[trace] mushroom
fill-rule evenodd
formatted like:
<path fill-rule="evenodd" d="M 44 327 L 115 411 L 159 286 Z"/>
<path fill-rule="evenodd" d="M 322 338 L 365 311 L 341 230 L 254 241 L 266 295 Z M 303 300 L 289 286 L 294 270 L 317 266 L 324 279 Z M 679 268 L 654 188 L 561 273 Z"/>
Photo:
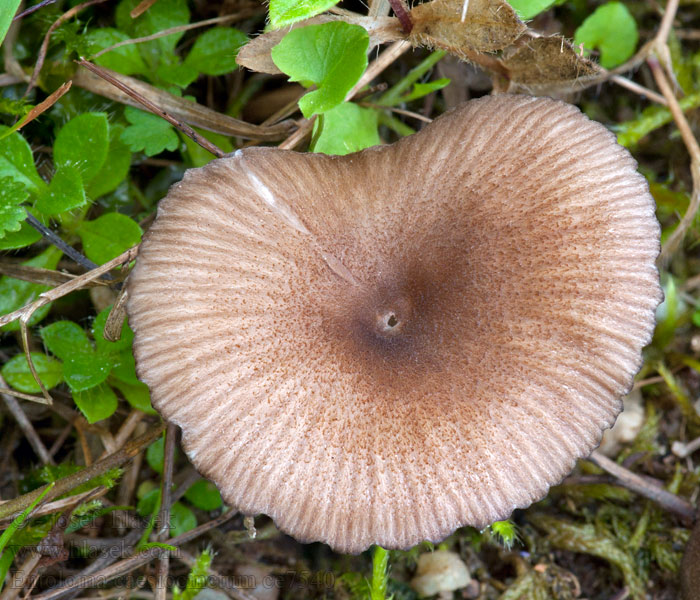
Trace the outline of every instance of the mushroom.
<path fill-rule="evenodd" d="M 600 442 L 602 430 L 612 425 L 642 361 L 641 348 L 649 342 L 661 293 L 654 262 L 659 250 L 659 228 L 646 183 L 631 156 L 602 125 L 589 120 L 574 106 L 544 98 L 504 95 L 475 99 L 440 117 L 417 134 L 394 143 L 339 157 L 251 147 L 187 172 L 162 201 L 128 282 L 129 310 L 139 377 L 150 387 L 154 408 L 182 428 L 184 449 L 198 470 L 217 484 L 226 502 L 248 515 L 264 513 L 299 541 L 322 541 L 341 552 L 358 553 L 372 544 L 406 549 L 425 539 L 437 542 L 462 525 L 482 527 L 540 499 Z"/>
<path fill-rule="evenodd" d="M 642 395 L 640 390 L 636 389 L 623 398 L 623 410 L 618 416 L 613 427 L 605 431 L 598 449 L 603 455 L 610 457 L 616 457 L 623 445 L 634 441 L 640 432 L 644 424 L 645 418 L 645 412 Z"/>
<path fill-rule="evenodd" d="M 453 598 L 452 592 L 465 587 L 470 583 L 471 578 L 467 567 L 458 554 L 444 550 L 438 550 L 434 552 L 423 553 L 418 559 L 416 573 L 410 584 L 420 598 L 437 595 L 441 598 Z"/>

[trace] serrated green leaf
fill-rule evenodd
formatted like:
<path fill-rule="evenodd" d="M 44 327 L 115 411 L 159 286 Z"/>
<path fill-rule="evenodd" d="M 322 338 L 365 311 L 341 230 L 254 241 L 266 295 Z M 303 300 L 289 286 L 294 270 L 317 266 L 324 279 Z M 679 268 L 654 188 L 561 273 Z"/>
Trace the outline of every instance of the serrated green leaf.
<path fill-rule="evenodd" d="M 346 95 L 352 87 L 359 79 L 367 66 L 367 51 L 369 43 L 369 36 L 364 28 L 339 21 L 317 25 L 313 25 L 291 30 L 271 52 L 272 58 L 277 67 L 289 76 L 290 81 L 313 82 L 319 89 L 308 93 L 299 100 L 299 107 L 306 118 L 329 110 L 343 102 Z"/>
<path fill-rule="evenodd" d="M 275 29 L 312 17 L 325 11 L 336 5 L 339 0 L 270 0 L 269 7 L 269 17 L 270 27 Z"/>
<path fill-rule="evenodd" d="M 41 293 L 49 289 L 49 286 L 32 283 L 9 277 L 3 276 L 0 280 L 0 315 L 4 315 L 20 308 L 35 300 Z M 33 258 L 23 262 L 22 265 L 51 269 L 55 268 L 62 254 L 59 250 L 52 246 Z M 44 318 L 50 309 L 51 303 L 35 311 L 28 323 L 32 327 Z M 19 329 L 19 323 L 15 321 L 3 327 L 2 331 L 15 331 Z"/>
<path fill-rule="evenodd" d="M 109 417 L 114 413 L 118 405 L 118 400 L 113 390 L 107 384 L 103 383 L 99 385 L 80 392 L 74 391 L 72 393 L 74 401 L 76 405 L 91 424 Z"/>
<path fill-rule="evenodd" d="M 176 502 L 171 506 L 170 515 L 170 532 L 173 537 L 181 535 L 193 529 L 197 526 L 197 522 L 196 517 L 191 509 L 180 502 Z"/>
<path fill-rule="evenodd" d="M 167 149 L 171 151 L 176 150 L 179 144 L 178 137 L 173 128 L 167 121 L 155 115 L 130 107 L 125 107 L 125 115 L 130 124 L 120 136 L 122 141 L 134 152 L 143 151 L 148 156 L 153 156 Z"/>
<path fill-rule="evenodd" d="M 184 61 L 184 65 L 198 72 L 213 76 L 225 74 L 238 68 L 235 59 L 240 48 L 248 42 L 247 36 L 242 32 L 234 28 L 219 27 L 207 31 L 198 37 L 192 49 Z"/>
<path fill-rule="evenodd" d="M 202 479 L 194 483 L 185 493 L 185 498 L 196 507 L 202 510 L 210 511 L 215 510 L 221 507 L 223 503 L 220 493 L 216 486 L 210 481 Z"/>
<path fill-rule="evenodd" d="M 96 199 L 117 189 L 121 182 L 127 178 L 131 164 L 132 153 L 127 145 L 121 140 L 121 136 L 125 129 L 122 125 L 110 126 L 110 139 L 107 158 L 101 169 L 87 187 L 87 192 L 91 199 Z"/>
<path fill-rule="evenodd" d="M 549 8 L 557 1 L 555 0 L 508 0 L 509 3 L 516 12 L 520 19 L 531 19 L 540 13 Z"/>
<path fill-rule="evenodd" d="M 37 201 L 34 208 L 46 215 L 54 215 L 80 207 L 86 204 L 87 200 L 80 171 L 76 165 L 64 164 L 59 167 L 47 188 L 39 193 Z"/>
<path fill-rule="evenodd" d="M 1 45 L 8 31 L 13 19 L 21 4 L 21 0 L 0 0 L 0 43 Z"/>
<path fill-rule="evenodd" d="M 355 103 L 346 102 L 324 113 L 314 126 L 315 137 L 320 127 L 320 133 L 315 140 L 313 151 L 328 154 L 342 155 L 357 151 L 381 143 L 378 132 L 378 119 L 376 110 L 359 107 Z"/>
<path fill-rule="evenodd" d="M 132 35 L 132 37 L 145 37 L 174 27 L 189 24 L 190 12 L 187 5 L 187 0 L 160 0 L 141 15 L 135 19 L 131 19 L 130 12 L 138 5 L 140 0 L 122 0 L 118 6 L 115 13 L 117 28 Z M 172 62 L 175 58 L 175 47 L 185 32 L 179 32 L 164 36 L 152 41 L 138 44 L 138 49 L 141 55 L 153 70 L 163 62 Z"/>
<path fill-rule="evenodd" d="M 620 2 L 613 1 L 598 7 L 583 23 L 575 32 L 574 41 L 575 45 L 583 44 L 589 51 L 597 47 L 600 51 L 600 64 L 604 67 L 609 69 L 621 64 L 633 55 L 638 41 L 638 32 L 636 22 L 625 5 Z"/>
<path fill-rule="evenodd" d="M 0 140 L 0 178 L 8 177 L 23 184 L 31 191 L 39 191 L 46 185 L 37 172 L 34 162 L 31 148 L 21 134 L 15 132 Z M 0 125 L 0 134 L 5 132 L 10 128 Z"/>
<path fill-rule="evenodd" d="M 41 234 L 33 227 L 23 220 L 18 231 L 10 231 L 6 232 L 4 237 L 0 238 L 0 250 L 10 250 L 23 248 L 36 242 L 41 238 Z"/>
<path fill-rule="evenodd" d="M 84 113 L 72 119 L 61 128 L 57 135 L 54 145 L 54 161 L 57 167 L 66 166 L 77 167 L 82 177 L 84 182 L 89 182 L 97 175 L 106 159 L 109 146 L 109 126 L 106 113 Z"/>
<path fill-rule="evenodd" d="M 147 74 L 149 69 L 143 60 L 136 44 L 128 44 L 117 48 L 94 59 L 97 64 L 126 75 L 139 74 Z M 123 32 L 113 28 L 91 29 L 86 36 L 90 54 L 94 54 L 117 43 L 130 39 L 128 35 Z"/>
<path fill-rule="evenodd" d="M 78 227 L 77 232 L 82 241 L 84 251 L 88 258 L 98 264 L 102 264 L 114 258 L 136 244 L 140 242 L 142 233 L 138 224 L 128 217 L 119 213 L 108 213 L 92 221 L 85 221 Z"/>
<path fill-rule="evenodd" d="M 0 238 L 4 238 L 7 232 L 18 232 L 27 214 L 26 209 L 20 205 L 26 201 L 29 195 L 28 191 L 25 185 L 8 177 L 2 177 L 0 180 Z"/>
<path fill-rule="evenodd" d="M 28 363 L 24 354 L 19 354 L 10 359 L 2 368 L 1 372 L 3 377 L 9 386 L 23 393 L 34 394 L 41 392 L 41 389 L 35 380 L 30 370 Z M 54 387 L 63 380 L 61 363 L 45 354 L 37 352 L 31 352 L 31 358 L 39 378 L 47 389 Z"/>

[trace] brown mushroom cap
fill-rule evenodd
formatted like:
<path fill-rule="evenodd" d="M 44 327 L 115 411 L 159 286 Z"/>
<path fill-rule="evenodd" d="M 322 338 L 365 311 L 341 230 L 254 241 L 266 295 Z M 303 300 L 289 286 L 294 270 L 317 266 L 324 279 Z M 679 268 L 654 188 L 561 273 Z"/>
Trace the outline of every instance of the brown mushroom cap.
<path fill-rule="evenodd" d="M 613 135 L 572 106 L 549 99 L 502 95 L 470 101 L 400 142 L 338 157 L 254 147 L 188 172 L 161 203 L 129 282 L 129 311 L 140 378 L 150 386 L 154 408 L 182 428 L 185 449 L 196 468 L 218 485 L 226 501 L 246 514 L 268 513 L 282 529 L 302 541 L 324 541 L 338 551 L 358 552 L 375 543 L 390 548 L 408 548 L 423 540 L 438 541 L 463 524 L 482 527 L 538 500 L 600 442 L 602 430 L 612 425 L 641 362 L 641 349 L 650 339 L 661 294 L 654 262 L 659 250 L 659 228 L 647 186 L 628 152 L 616 144 Z"/>

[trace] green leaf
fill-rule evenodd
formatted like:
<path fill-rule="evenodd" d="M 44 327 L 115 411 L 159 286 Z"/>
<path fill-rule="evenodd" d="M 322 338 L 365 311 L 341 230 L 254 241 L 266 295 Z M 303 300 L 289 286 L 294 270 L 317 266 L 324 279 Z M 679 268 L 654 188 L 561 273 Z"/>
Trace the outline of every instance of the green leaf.
<path fill-rule="evenodd" d="M 84 113 L 74 118 L 63 126 L 56 138 L 54 146 L 54 161 L 57 166 L 74 166 L 78 168 L 85 182 L 92 180 L 100 170 L 106 159 L 109 146 L 109 126 L 106 113 Z"/>
<path fill-rule="evenodd" d="M 81 223 L 77 231 L 82 241 L 84 251 L 88 258 L 98 264 L 103 264 L 119 255 L 131 247 L 140 242 L 142 233 L 138 224 L 128 217 L 119 213 L 108 213 L 94 220 Z"/>
<path fill-rule="evenodd" d="M 92 199 L 96 199 L 115 190 L 127 177 L 131 164 L 132 153 L 127 145 L 122 141 L 121 136 L 125 129 L 122 125 L 110 126 L 110 140 L 107 158 L 101 169 L 87 187 L 88 194 Z"/>
<path fill-rule="evenodd" d="M 121 351 L 116 358 L 116 363 L 113 368 L 112 375 L 120 381 L 132 385 L 137 385 L 141 383 L 136 376 L 135 367 L 135 360 L 132 352 L 130 348 Z"/>
<path fill-rule="evenodd" d="M 239 49 L 248 42 L 247 36 L 242 32 L 234 28 L 227 28 L 219 27 L 207 31 L 198 37 L 192 49 L 184 61 L 184 65 L 195 70 L 199 73 L 215 76 L 225 74 L 238 68 L 235 59 Z"/>
<path fill-rule="evenodd" d="M 9 250 L 23 248 L 36 242 L 41 238 L 41 234 L 33 227 L 23 220 L 19 230 L 15 232 L 9 231 L 5 233 L 4 237 L 0 238 L 0 250 Z"/>
<path fill-rule="evenodd" d="M 173 600 L 194 600 L 200 592 L 208 586 L 209 578 L 209 570 L 213 557 L 212 552 L 206 548 L 196 559 L 189 574 L 185 590 L 181 592 L 177 586 L 173 586 Z"/>
<path fill-rule="evenodd" d="M 195 528 L 197 525 L 196 517 L 191 509 L 180 502 L 176 502 L 171 506 L 170 515 L 170 530 L 173 537 L 180 535 Z"/>
<path fill-rule="evenodd" d="M 41 392 L 41 388 L 34 379 L 24 354 L 19 354 L 10 359 L 2 368 L 1 373 L 6 382 L 13 388 L 23 393 L 34 394 Z M 53 388 L 63 380 L 61 363 L 45 354 L 37 352 L 31 352 L 31 358 L 40 380 L 47 389 Z"/>
<path fill-rule="evenodd" d="M 149 466 L 158 473 L 162 473 L 164 464 L 164 437 L 162 436 L 147 448 L 146 455 L 146 459 Z"/>
<path fill-rule="evenodd" d="M 107 384 L 104 383 L 81 392 L 73 391 L 72 395 L 76 405 L 91 424 L 109 417 L 115 412 L 118 405 L 118 400 L 112 389 Z"/>
<path fill-rule="evenodd" d="M 173 128 L 167 121 L 153 114 L 130 107 L 125 107 L 125 115 L 130 124 L 121 135 L 121 140 L 134 152 L 143 151 L 148 156 L 153 156 L 167 149 L 171 151 L 176 150 L 179 144 L 178 137 Z"/>
<path fill-rule="evenodd" d="M 337 4 L 339 0 L 270 0 L 269 5 L 269 17 L 270 27 L 275 29 L 312 17 L 329 9 Z"/>
<path fill-rule="evenodd" d="M 191 166 L 200 167 L 210 162 L 215 156 L 210 152 L 202 147 L 187 136 L 180 132 L 180 136 L 185 145 L 191 162 Z M 229 137 L 197 128 L 194 127 L 195 131 L 213 143 L 225 153 L 230 153 L 235 149 Z"/>
<path fill-rule="evenodd" d="M 289 76 L 290 81 L 313 82 L 319 89 L 308 93 L 300 99 L 299 106 L 306 119 L 316 113 L 322 113 L 333 108 L 343 102 L 347 93 L 359 79 L 367 66 L 367 53 L 369 37 L 365 29 L 339 21 L 317 25 L 313 25 L 293 30 L 285 36 L 279 44 L 272 48 L 271 56 L 277 67 Z"/>
<path fill-rule="evenodd" d="M 147 74 L 149 70 L 139 52 L 137 44 L 129 44 L 117 48 L 94 59 L 97 64 L 126 75 L 139 74 Z M 114 28 L 102 28 L 89 31 L 86 35 L 90 54 L 94 54 L 117 43 L 130 39 L 128 35 Z"/>
<path fill-rule="evenodd" d="M 150 401 L 150 395 L 148 387 L 144 384 L 140 382 L 130 383 L 115 379 L 115 380 L 110 379 L 110 384 L 120 391 L 129 404 L 134 408 L 148 414 L 157 414 Z"/>
<path fill-rule="evenodd" d="M 46 215 L 54 215 L 83 206 L 87 202 L 81 174 L 77 166 L 69 164 L 60 165 L 48 187 L 39 194 L 35 209 Z"/>
<path fill-rule="evenodd" d="M 589 50 L 598 48 L 601 54 L 600 63 L 605 68 L 612 68 L 623 63 L 634 54 L 638 39 L 638 32 L 636 22 L 625 5 L 620 2 L 613 1 L 598 7 L 583 23 L 575 32 L 574 45 L 582 44 Z"/>
<path fill-rule="evenodd" d="M 26 201 L 29 195 L 25 185 L 8 177 L 2 177 L 0 180 L 0 238 L 4 238 L 7 232 L 19 232 L 23 222 L 27 215 L 26 209 L 20 205 Z"/>
<path fill-rule="evenodd" d="M 75 353 L 84 353 L 95 352 L 87 336 L 86 332 L 77 324 L 71 321 L 64 320 L 56 322 L 42 328 L 40 333 L 43 341 L 48 350 L 57 357 L 63 360 L 67 360 Z"/>
<path fill-rule="evenodd" d="M 549 8 L 557 1 L 555 0 L 508 0 L 509 3 L 517 13 L 520 19 L 531 19 L 540 13 Z"/>
<path fill-rule="evenodd" d="M 213 483 L 207 480 L 202 479 L 194 483 L 185 493 L 185 498 L 196 507 L 202 510 L 211 511 L 219 508 L 224 504 L 219 491 Z"/>
<path fill-rule="evenodd" d="M 0 43 L 1 45 L 8 31 L 14 17 L 18 10 L 22 0 L 0 0 Z"/>
<path fill-rule="evenodd" d="M 156 506 L 159 502 L 160 496 L 160 488 L 154 488 L 148 492 L 141 498 L 137 504 L 137 511 L 141 516 L 145 517 L 153 513 Z"/>
<path fill-rule="evenodd" d="M 114 362 L 111 356 L 105 353 L 96 352 L 85 331 L 78 325 L 71 321 L 58 321 L 40 330 L 42 338 L 46 346 L 54 355 L 63 360 L 63 373 L 64 379 L 73 392 L 82 392 L 99 385 L 105 381 L 111 370 Z"/>
<path fill-rule="evenodd" d="M 441 78 L 436 80 L 425 83 L 416 83 L 411 92 L 401 97 L 401 102 L 407 102 L 421 98 L 435 91 L 437 91 L 447 86 L 450 82 L 450 78 Z"/>
<path fill-rule="evenodd" d="M 32 283 L 9 277 L 3 276 L 0 280 L 0 315 L 4 315 L 20 308 L 35 300 L 41 293 L 49 289 L 49 286 Z M 55 268 L 62 254 L 59 250 L 52 246 L 33 258 L 23 262 L 22 265 L 51 269 Z M 50 309 L 50 304 L 35 311 L 28 323 L 31 327 L 44 318 Z M 3 331 L 15 331 L 19 329 L 19 323 L 15 321 L 3 327 Z"/>
<path fill-rule="evenodd" d="M 37 191 L 41 189 L 46 185 L 39 175 L 34 164 L 31 148 L 24 138 L 19 133 L 15 132 L 10 135 L 0 140 L 0 178 L 9 177 L 27 186 L 32 191 Z M 0 126 L 0 134 L 6 131 L 10 128 L 4 126 Z"/>
<path fill-rule="evenodd" d="M 175 64 L 161 64 L 157 70 L 157 77 L 166 82 L 183 88 L 186 87 L 196 80 L 199 74 L 197 70 L 184 64 L 177 63 Z"/>
<path fill-rule="evenodd" d="M 346 102 L 324 113 L 314 126 L 314 135 L 315 143 L 312 151 L 320 153 L 342 155 L 357 151 L 381 143 L 377 128 L 378 124 L 377 111 L 360 107 L 353 103 Z"/>
<path fill-rule="evenodd" d="M 63 371 L 64 379 L 71 389 L 72 392 L 83 392 L 102 384 L 108 377 L 113 365 L 111 358 L 109 356 L 93 352 L 87 353 L 77 353 L 64 361 L 63 366 Z"/>
<path fill-rule="evenodd" d="M 124 0 L 118 5 L 115 15 L 117 27 L 135 37 L 145 37 L 174 27 L 189 24 L 190 14 L 186 0 L 159 0 L 140 16 L 135 19 L 130 18 L 130 11 L 139 4 L 140 0 Z M 185 32 L 177 32 L 149 42 L 137 44 L 141 55 L 153 68 L 164 60 L 171 61 L 175 58 L 175 47 Z"/>

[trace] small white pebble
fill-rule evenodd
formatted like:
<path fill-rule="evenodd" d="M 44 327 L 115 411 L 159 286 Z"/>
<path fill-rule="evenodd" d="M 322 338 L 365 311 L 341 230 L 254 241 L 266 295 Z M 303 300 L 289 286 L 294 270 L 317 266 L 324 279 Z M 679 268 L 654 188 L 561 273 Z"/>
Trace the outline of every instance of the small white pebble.
<path fill-rule="evenodd" d="M 617 455 L 623 444 L 633 441 L 639 433 L 644 423 L 645 415 L 642 396 L 640 390 L 634 390 L 624 398 L 624 406 L 614 425 L 611 429 L 605 431 L 600 446 L 598 450 L 603 454 L 609 457 L 613 457 Z"/>
<path fill-rule="evenodd" d="M 436 551 L 423 554 L 419 557 L 416 573 L 410 584 L 420 597 L 426 597 L 463 588 L 467 586 L 471 580 L 467 566 L 456 553 L 447 551 Z"/>

